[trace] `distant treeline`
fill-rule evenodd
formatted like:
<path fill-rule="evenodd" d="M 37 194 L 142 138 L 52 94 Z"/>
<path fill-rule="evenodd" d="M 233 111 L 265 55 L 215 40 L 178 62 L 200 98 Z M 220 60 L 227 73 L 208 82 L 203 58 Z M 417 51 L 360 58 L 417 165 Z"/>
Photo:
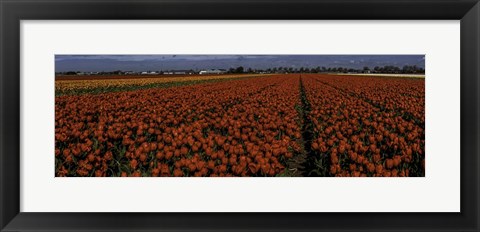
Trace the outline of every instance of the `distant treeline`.
<path fill-rule="evenodd" d="M 404 74 L 424 74 L 426 69 L 413 65 L 411 66 L 407 65 L 400 68 L 400 67 L 388 65 L 389 66 L 376 66 L 372 69 L 368 67 L 363 67 L 362 69 L 358 69 L 342 67 L 323 67 L 309 68 L 301 67 L 297 68 L 289 67 L 277 67 L 265 69 L 259 69 L 245 68 L 241 66 L 235 68 L 210 70 L 211 71 L 216 71 L 216 74 L 221 74 L 228 73 L 226 74 L 239 73 L 310 73 L 381 73 Z M 155 71 L 145 71 L 139 72 L 115 70 L 117 71 L 103 72 L 85 72 L 77 71 L 57 72 L 56 75 L 150 75 L 154 74 L 158 75 L 177 74 L 202 74 L 205 70 L 196 71 L 194 70 L 177 70 Z"/>
<path fill-rule="evenodd" d="M 279 67 L 271 68 L 264 70 L 254 70 L 249 68 L 244 72 L 251 73 L 259 72 L 274 73 L 388 73 L 411 74 L 425 74 L 425 69 L 415 65 L 411 66 L 406 65 L 401 68 L 396 66 L 376 66 L 372 69 L 368 67 L 363 67 L 362 69 L 358 69 L 342 67 L 324 67 L 308 68 L 302 67 L 298 68 L 286 67 Z"/>

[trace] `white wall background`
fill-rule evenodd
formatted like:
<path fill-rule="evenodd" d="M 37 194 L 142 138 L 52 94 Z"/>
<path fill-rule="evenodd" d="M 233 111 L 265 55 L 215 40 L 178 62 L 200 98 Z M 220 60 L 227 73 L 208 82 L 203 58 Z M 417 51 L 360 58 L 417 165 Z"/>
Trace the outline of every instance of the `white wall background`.
<path fill-rule="evenodd" d="M 290 211 L 342 212 L 460 212 L 460 25 L 459 21 L 21 21 L 21 32 L 21 212 L 107 212 L 224 211 L 267 212 Z M 54 54 L 426 54 L 426 178 L 54 178 Z"/>

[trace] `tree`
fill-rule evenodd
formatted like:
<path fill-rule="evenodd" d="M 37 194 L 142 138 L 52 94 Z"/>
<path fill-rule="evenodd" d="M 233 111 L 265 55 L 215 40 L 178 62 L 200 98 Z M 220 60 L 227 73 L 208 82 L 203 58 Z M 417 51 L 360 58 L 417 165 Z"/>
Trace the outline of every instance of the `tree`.
<path fill-rule="evenodd" d="M 241 65 L 239 68 L 238 66 L 235 70 L 235 73 L 243 73 L 244 71 L 244 69 Z"/>

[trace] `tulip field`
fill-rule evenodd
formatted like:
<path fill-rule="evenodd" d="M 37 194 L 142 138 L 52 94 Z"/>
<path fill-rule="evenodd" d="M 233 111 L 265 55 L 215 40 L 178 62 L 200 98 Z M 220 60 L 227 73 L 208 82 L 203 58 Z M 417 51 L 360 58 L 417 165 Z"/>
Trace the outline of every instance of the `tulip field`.
<path fill-rule="evenodd" d="M 391 77 L 349 76 L 318 74 L 274 74 L 276 75 L 216 76 L 211 81 L 182 85 L 136 87 L 166 81 L 154 79 L 76 80 L 69 82 L 56 81 L 56 89 L 60 91 L 55 98 L 55 176 L 63 177 L 284 177 L 425 177 L 425 79 Z M 115 91 L 97 90 L 111 86 L 123 86 Z"/>
<path fill-rule="evenodd" d="M 365 77 L 347 77 L 341 78 L 329 76 L 314 77 L 316 76 L 302 78 L 307 98 L 311 106 L 309 117 L 313 125 L 313 134 L 311 144 L 314 156 L 312 158 L 314 165 L 313 171 L 320 175 L 343 176 L 388 176 L 425 176 L 425 164 L 424 147 L 425 143 L 424 122 L 425 97 L 423 80 L 388 79 Z"/>

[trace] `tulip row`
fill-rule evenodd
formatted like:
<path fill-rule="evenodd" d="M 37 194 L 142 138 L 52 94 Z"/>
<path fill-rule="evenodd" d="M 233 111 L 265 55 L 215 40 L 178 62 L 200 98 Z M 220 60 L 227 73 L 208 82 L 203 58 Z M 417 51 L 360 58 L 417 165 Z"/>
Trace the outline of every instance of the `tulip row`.
<path fill-rule="evenodd" d="M 123 91 L 166 86 L 168 87 L 188 84 L 190 83 L 194 84 L 204 82 L 208 82 L 235 79 L 240 78 L 257 77 L 261 75 L 257 74 L 238 74 L 236 75 L 188 75 L 167 77 L 163 76 L 148 77 L 142 76 L 118 76 L 118 78 L 107 76 L 100 76 L 96 79 L 86 77 L 82 79 L 78 76 L 68 77 L 59 77 L 55 82 L 55 91 L 57 96 L 64 95 L 75 95 L 89 93 L 106 93 L 119 90 Z"/>

